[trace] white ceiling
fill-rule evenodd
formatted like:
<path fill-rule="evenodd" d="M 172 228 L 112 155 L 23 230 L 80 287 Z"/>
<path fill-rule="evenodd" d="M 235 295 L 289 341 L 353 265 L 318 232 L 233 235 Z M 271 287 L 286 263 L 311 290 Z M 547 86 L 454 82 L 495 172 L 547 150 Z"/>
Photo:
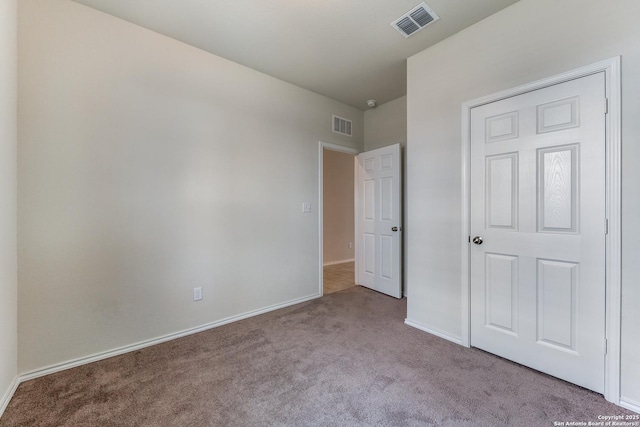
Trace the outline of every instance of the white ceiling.
<path fill-rule="evenodd" d="M 420 3 L 420 0 L 145 0 L 73 0 L 283 80 L 363 110 L 367 108 L 366 101 L 374 98 L 381 104 L 406 94 L 406 59 L 414 54 L 512 4 L 518 0 L 427 0 L 428 4 L 441 19 L 406 40 L 390 23 Z"/>

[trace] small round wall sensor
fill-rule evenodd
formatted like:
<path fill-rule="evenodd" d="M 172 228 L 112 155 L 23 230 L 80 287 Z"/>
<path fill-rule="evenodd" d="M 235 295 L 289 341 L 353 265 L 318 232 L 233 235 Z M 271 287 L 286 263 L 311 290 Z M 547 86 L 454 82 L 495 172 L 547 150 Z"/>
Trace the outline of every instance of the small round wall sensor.
<path fill-rule="evenodd" d="M 377 104 L 376 102 L 377 101 L 372 99 L 367 101 L 367 105 L 371 108 L 375 108 Z"/>

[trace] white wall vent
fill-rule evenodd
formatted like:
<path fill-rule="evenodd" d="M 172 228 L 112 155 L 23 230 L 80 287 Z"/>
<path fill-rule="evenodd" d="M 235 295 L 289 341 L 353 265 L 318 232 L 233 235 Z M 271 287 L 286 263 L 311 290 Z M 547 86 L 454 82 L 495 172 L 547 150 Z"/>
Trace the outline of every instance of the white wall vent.
<path fill-rule="evenodd" d="M 395 28 L 406 38 L 407 38 L 439 19 L 439 17 L 426 3 L 423 2 L 390 24 Z"/>
<path fill-rule="evenodd" d="M 333 132 L 338 133 L 343 135 L 352 136 L 352 121 L 336 115 L 332 115 L 333 128 Z"/>

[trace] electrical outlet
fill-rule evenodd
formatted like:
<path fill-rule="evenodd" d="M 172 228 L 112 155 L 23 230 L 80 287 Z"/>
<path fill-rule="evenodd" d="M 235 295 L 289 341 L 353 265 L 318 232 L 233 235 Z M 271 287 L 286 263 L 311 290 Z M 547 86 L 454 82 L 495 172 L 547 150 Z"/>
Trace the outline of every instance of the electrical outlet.
<path fill-rule="evenodd" d="M 197 288 L 193 288 L 193 299 L 194 301 L 198 301 L 203 299 L 202 288 L 203 287 L 195 287 Z"/>
<path fill-rule="evenodd" d="M 302 205 L 302 212 L 305 213 L 310 213 L 311 211 L 311 203 L 309 202 L 303 202 Z"/>
<path fill-rule="evenodd" d="M 348 248 L 351 249 L 353 249 L 353 243 L 351 242 L 348 243 Z"/>

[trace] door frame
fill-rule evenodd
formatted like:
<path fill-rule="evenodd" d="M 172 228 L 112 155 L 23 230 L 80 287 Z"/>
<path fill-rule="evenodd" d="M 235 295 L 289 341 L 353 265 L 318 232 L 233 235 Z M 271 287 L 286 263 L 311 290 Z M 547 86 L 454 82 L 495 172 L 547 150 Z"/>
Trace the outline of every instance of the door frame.
<path fill-rule="evenodd" d="M 461 164 L 462 199 L 461 270 L 461 344 L 466 347 L 470 347 L 471 340 L 470 259 L 470 204 L 471 189 L 470 176 L 471 130 L 470 121 L 472 108 L 590 75 L 601 72 L 605 72 L 605 91 L 608 102 L 608 112 L 605 116 L 606 131 L 605 136 L 606 198 L 605 203 L 608 222 L 608 232 L 605 243 L 605 272 L 605 335 L 607 342 L 607 352 L 605 356 L 604 399 L 620 405 L 621 287 L 621 78 L 620 69 L 621 60 L 618 56 L 547 78 L 462 103 Z"/>
<path fill-rule="evenodd" d="M 357 178 L 355 164 L 355 160 L 360 152 L 356 149 L 335 144 L 319 141 L 319 190 L 318 194 L 319 242 L 319 295 L 323 296 L 323 283 L 324 279 L 323 275 L 324 259 L 323 225 L 324 221 L 323 211 L 324 187 L 323 183 L 324 175 L 324 151 L 325 149 L 354 155 L 354 158 L 354 240 L 355 268 L 355 283 L 358 284 L 358 243 L 356 238 L 358 231 L 357 217 L 358 207 L 357 202 L 358 198 L 357 185 Z"/>

